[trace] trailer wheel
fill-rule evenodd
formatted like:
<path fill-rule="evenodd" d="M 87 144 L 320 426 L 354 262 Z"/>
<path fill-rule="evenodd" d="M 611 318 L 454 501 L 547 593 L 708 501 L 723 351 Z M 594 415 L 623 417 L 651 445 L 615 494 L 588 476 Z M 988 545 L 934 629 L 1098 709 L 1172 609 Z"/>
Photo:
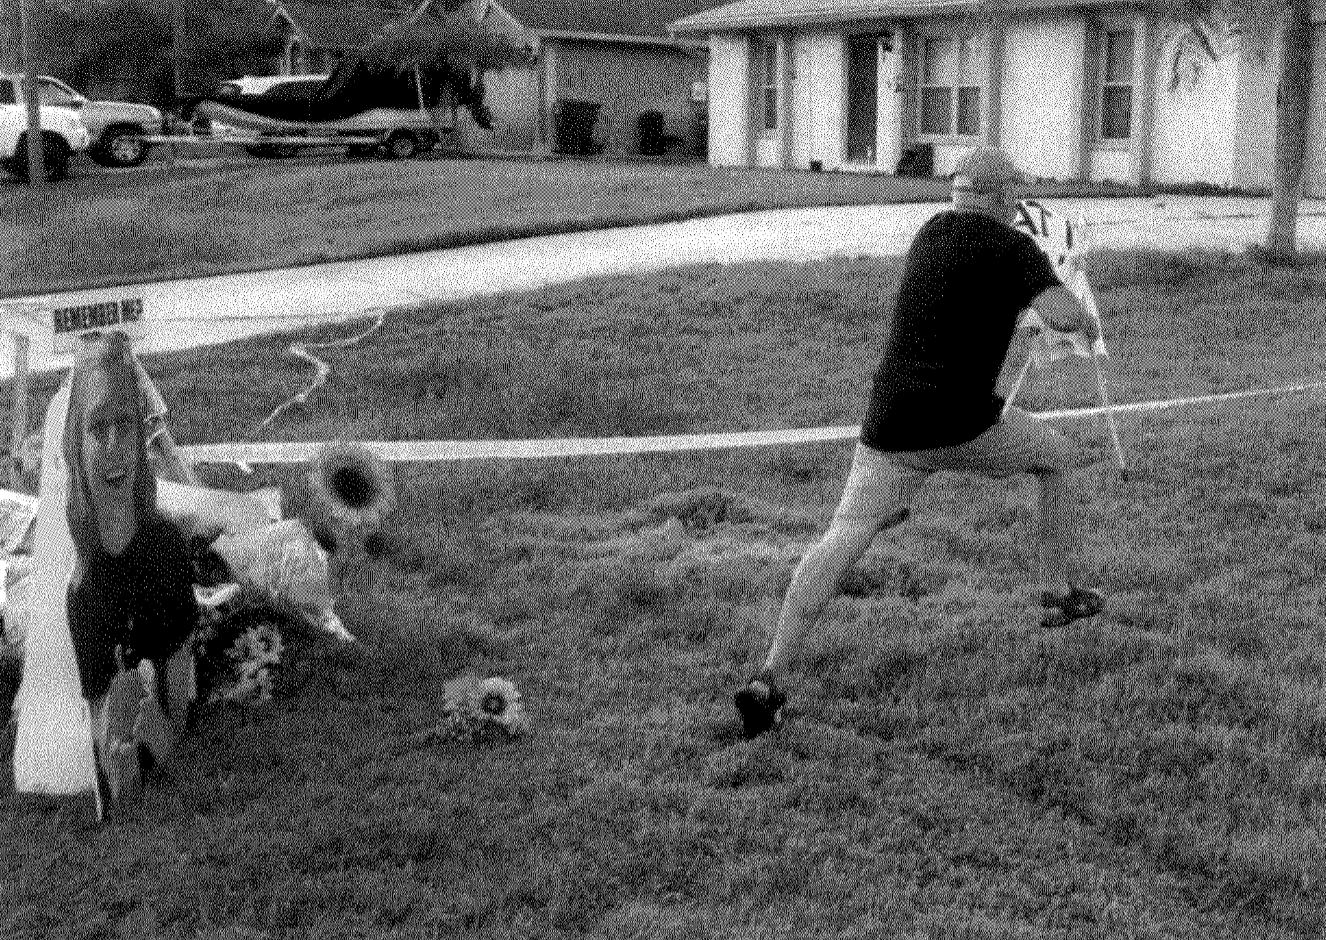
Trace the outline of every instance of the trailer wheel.
<path fill-rule="evenodd" d="M 409 131 L 399 130 L 392 133 L 388 138 L 386 144 L 386 149 L 388 156 L 394 159 L 406 159 L 414 156 L 420 151 L 419 142 L 416 136 Z"/>

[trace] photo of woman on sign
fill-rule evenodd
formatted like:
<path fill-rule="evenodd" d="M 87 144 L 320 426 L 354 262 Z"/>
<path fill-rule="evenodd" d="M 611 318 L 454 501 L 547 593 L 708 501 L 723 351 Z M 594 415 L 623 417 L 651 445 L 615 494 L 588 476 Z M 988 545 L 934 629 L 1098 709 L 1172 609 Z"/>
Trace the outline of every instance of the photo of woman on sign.
<path fill-rule="evenodd" d="M 84 697 L 90 705 L 99 769 L 112 798 L 136 785 L 140 759 L 147 765 L 165 762 L 184 727 L 191 696 L 188 690 L 191 661 L 187 641 L 197 626 L 198 612 L 192 588 L 193 574 L 186 543 L 178 528 L 159 514 L 156 502 L 156 481 L 149 463 L 138 378 L 126 336 L 115 331 L 85 347 L 71 373 L 69 410 L 62 442 L 69 472 L 68 524 L 77 562 L 67 590 L 69 626 Z"/>
<path fill-rule="evenodd" d="M 189 640 L 199 623 L 191 563 L 184 535 L 157 509 L 156 480 L 150 463 L 138 371 L 126 335 L 115 332 L 88 340 L 47 413 L 40 500 L 34 543 L 34 586 L 15 752 L 15 783 L 20 792 L 62 793 L 94 789 L 99 818 L 110 802 L 131 796 L 140 786 L 142 771 L 166 762 L 186 725 L 193 694 L 193 663 Z"/>

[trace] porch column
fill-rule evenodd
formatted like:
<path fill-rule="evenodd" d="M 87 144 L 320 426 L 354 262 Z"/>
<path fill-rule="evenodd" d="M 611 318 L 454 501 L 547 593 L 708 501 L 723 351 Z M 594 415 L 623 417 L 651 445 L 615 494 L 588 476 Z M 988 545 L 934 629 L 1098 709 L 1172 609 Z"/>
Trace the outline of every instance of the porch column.
<path fill-rule="evenodd" d="M 894 174 L 909 137 L 910 96 L 914 96 L 914 76 L 908 72 L 912 60 L 908 54 L 908 45 L 911 41 L 911 29 L 901 24 L 890 26 L 889 36 L 882 40 L 878 49 L 876 150 L 878 167 L 882 172 Z"/>
<path fill-rule="evenodd" d="M 1130 181 L 1134 186 L 1150 182 L 1152 146 L 1154 127 L 1155 80 L 1158 62 L 1158 32 L 1155 12 L 1147 10 L 1136 15 L 1133 22 L 1134 33 L 1133 90 L 1132 126 L 1130 130 Z"/>
<path fill-rule="evenodd" d="M 876 44 L 876 112 L 877 116 L 876 139 L 876 167 L 881 172 L 891 174 L 895 172 L 902 153 L 902 102 L 899 87 L 901 83 L 901 57 L 896 46 L 897 38 L 895 33 L 880 38 Z"/>
<path fill-rule="evenodd" d="M 1005 37 L 1004 17 L 1000 13 L 996 12 L 991 22 L 987 36 L 987 50 L 985 136 L 986 143 L 993 147 L 999 147 L 1001 138 L 1002 108 L 1002 90 Z"/>
<path fill-rule="evenodd" d="M 1094 19 L 1084 17 L 1082 21 L 1083 53 L 1081 57 L 1082 72 L 1079 84 L 1077 114 L 1079 123 L 1078 162 L 1076 177 L 1079 181 L 1090 182 L 1092 175 L 1092 158 L 1097 142 L 1101 119 L 1099 107 L 1101 96 L 1101 48 L 1103 31 Z"/>
<path fill-rule="evenodd" d="M 779 166 L 786 168 L 792 166 L 793 134 L 792 122 L 793 112 L 793 84 L 796 78 L 795 61 L 794 35 L 790 33 L 779 33 L 776 38 L 776 63 L 778 79 L 777 116 L 777 149 Z"/>
<path fill-rule="evenodd" d="M 558 75 L 557 48 L 554 42 L 541 41 L 539 55 L 540 61 L 539 66 L 541 97 L 540 124 L 544 145 L 549 153 L 557 150 L 556 129 L 555 125 L 558 94 Z"/>

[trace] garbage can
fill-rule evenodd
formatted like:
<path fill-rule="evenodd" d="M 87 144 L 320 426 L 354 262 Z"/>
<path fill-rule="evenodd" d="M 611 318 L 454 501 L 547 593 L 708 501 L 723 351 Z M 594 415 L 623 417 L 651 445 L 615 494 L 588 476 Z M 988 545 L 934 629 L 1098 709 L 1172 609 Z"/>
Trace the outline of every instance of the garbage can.
<path fill-rule="evenodd" d="M 664 115 L 656 110 L 647 110 L 640 113 L 638 118 L 639 154 L 646 156 L 661 156 L 665 154 L 666 146 L 664 135 Z"/>
<path fill-rule="evenodd" d="M 934 166 L 934 149 L 932 144 L 928 142 L 911 144 L 903 150 L 896 169 L 896 175 L 925 178 L 933 176 Z"/>
<path fill-rule="evenodd" d="M 582 101 L 570 99 L 560 99 L 557 105 L 555 116 L 557 148 L 560 153 L 586 155 L 593 153 L 593 131 L 601 106 L 600 102 Z"/>

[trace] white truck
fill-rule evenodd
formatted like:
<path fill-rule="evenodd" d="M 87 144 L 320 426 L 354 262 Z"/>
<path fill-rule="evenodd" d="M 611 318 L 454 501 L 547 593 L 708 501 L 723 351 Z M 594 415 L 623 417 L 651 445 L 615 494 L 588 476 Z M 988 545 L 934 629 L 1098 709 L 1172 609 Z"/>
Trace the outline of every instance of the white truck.
<path fill-rule="evenodd" d="M 42 139 L 45 175 L 48 180 L 58 180 L 67 175 L 69 159 L 73 153 L 85 151 L 91 143 L 91 134 L 77 112 L 69 108 L 41 105 L 39 111 Z M 27 150 L 28 130 L 28 116 L 26 104 L 21 91 L 21 81 L 9 76 L 0 76 L 0 167 L 25 182 L 28 178 L 29 170 Z"/>
<path fill-rule="evenodd" d="M 162 134 L 165 126 L 164 114 L 159 109 L 143 103 L 123 101 L 92 100 L 58 79 L 48 75 L 40 75 L 35 78 L 39 104 L 67 108 L 77 111 L 92 137 L 88 150 L 89 157 L 99 165 L 111 167 L 131 167 L 142 163 L 149 153 L 149 146 L 144 136 Z M 0 80 L 9 82 L 17 89 L 17 76 L 0 75 Z"/>

